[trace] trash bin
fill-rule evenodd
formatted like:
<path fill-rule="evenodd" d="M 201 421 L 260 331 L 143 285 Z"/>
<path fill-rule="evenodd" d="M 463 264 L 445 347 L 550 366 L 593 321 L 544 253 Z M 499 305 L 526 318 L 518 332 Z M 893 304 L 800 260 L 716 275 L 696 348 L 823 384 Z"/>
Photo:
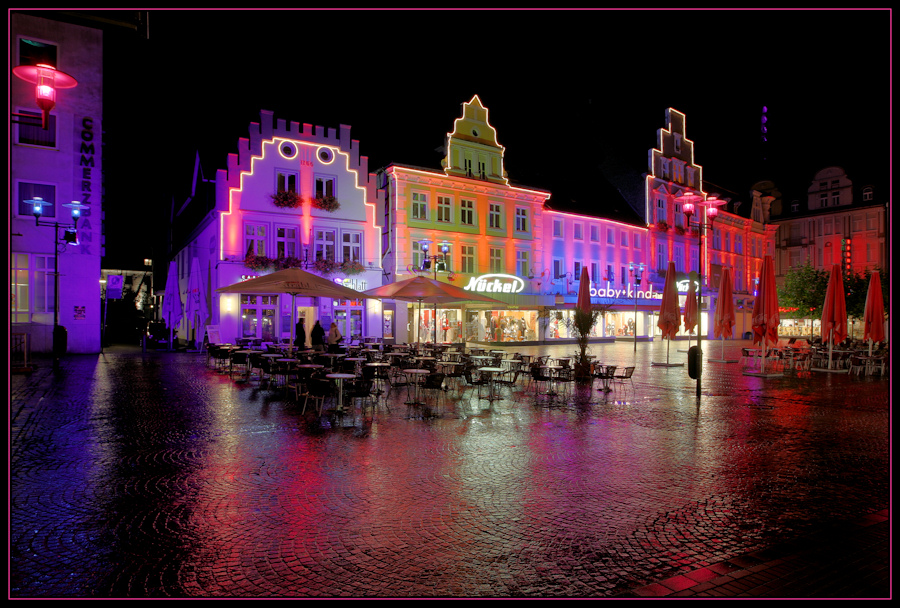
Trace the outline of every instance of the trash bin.
<path fill-rule="evenodd" d="M 702 350 L 697 346 L 693 346 L 689 348 L 688 355 L 688 368 L 689 378 L 696 379 L 701 375 L 702 357 Z"/>

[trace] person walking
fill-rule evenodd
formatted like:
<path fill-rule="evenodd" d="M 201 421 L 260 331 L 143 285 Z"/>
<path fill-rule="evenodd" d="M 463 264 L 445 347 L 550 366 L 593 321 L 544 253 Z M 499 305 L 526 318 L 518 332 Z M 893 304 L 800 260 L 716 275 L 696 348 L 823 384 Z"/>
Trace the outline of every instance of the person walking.
<path fill-rule="evenodd" d="M 312 347 L 317 351 L 325 351 L 325 332 L 318 320 L 316 321 L 310 335 Z"/>
<path fill-rule="evenodd" d="M 336 324 L 337 323 L 332 323 L 329 330 L 328 339 L 328 346 L 329 344 L 328 352 L 333 353 L 337 353 L 339 344 L 343 339 L 343 337 Z"/>
<path fill-rule="evenodd" d="M 305 319 L 300 317 L 296 325 L 296 333 L 294 345 L 300 349 L 305 349 L 306 342 Z"/>

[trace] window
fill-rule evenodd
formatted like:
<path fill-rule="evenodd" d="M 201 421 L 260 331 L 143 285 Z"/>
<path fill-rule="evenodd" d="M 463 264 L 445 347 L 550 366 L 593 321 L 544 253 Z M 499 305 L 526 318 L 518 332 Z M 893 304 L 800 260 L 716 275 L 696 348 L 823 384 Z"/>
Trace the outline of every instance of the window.
<path fill-rule="evenodd" d="M 266 238 L 267 228 L 266 224 L 245 223 L 245 250 L 247 255 L 266 256 Z"/>
<path fill-rule="evenodd" d="M 690 264 L 690 269 L 699 268 L 699 251 L 697 247 L 692 247 L 690 251 L 690 255 L 691 259 Z"/>
<path fill-rule="evenodd" d="M 599 227 L 595 225 L 590 225 L 590 242 L 599 242 Z"/>
<path fill-rule="evenodd" d="M 662 196 L 656 198 L 656 222 L 666 222 L 666 217 L 665 200 Z"/>
<path fill-rule="evenodd" d="M 573 274 L 574 280 L 580 281 L 582 272 L 582 264 L 578 261 L 574 261 Z"/>
<path fill-rule="evenodd" d="M 336 178 L 331 176 L 315 175 L 315 198 L 322 198 L 326 196 L 336 197 Z"/>
<path fill-rule="evenodd" d="M 832 193 L 832 197 L 831 202 L 832 206 L 838 206 L 840 203 L 840 193 L 839 191 L 835 191 L 833 192 Z"/>
<path fill-rule="evenodd" d="M 606 269 L 605 280 L 613 284 L 615 283 L 615 279 L 612 265 L 607 265 Z"/>
<path fill-rule="evenodd" d="M 556 279 L 565 278 L 565 273 L 563 264 L 563 260 L 559 259 L 553 259 L 553 277 Z"/>
<path fill-rule="evenodd" d="M 684 263 L 684 246 L 679 244 L 675 246 L 674 251 L 674 259 L 676 271 L 681 272 L 685 272 Z"/>
<path fill-rule="evenodd" d="M 670 161 L 666 159 L 661 159 L 662 178 L 666 180 L 670 179 Z"/>
<path fill-rule="evenodd" d="M 821 193 L 819 197 L 820 199 L 820 207 L 824 207 L 828 206 L 828 197 L 827 193 Z"/>
<path fill-rule="evenodd" d="M 742 247 L 742 235 L 738 234 L 734 238 L 734 249 L 735 253 L 739 254 L 743 254 Z"/>
<path fill-rule="evenodd" d="M 878 219 L 877 214 L 870 213 L 866 215 L 866 229 L 870 231 L 875 230 L 878 224 Z"/>
<path fill-rule="evenodd" d="M 682 207 L 680 203 L 676 202 L 674 205 L 674 209 L 675 219 L 674 217 L 675 226 L 681 227 L 685 227 L 684 216 L 682 211 Z"/>
<path fill-rule="evenodd" d="M 610 244 L 615 244 L 614 231 L 613 229 L 609 228 L 607 230 L 607 243 Z"/>
<path fill-rule="evenodd" d="M 335 260 L 336 248 L 336 239 L 335 230 L 331 229 L 314 229 L 315 236 L 314 243 L 314 260 Z"/>
<path fill-rule="evenodd" d="M 436 253 L 443 256 L 441 260 L 443 263 L 443 268 L 438 267 L 438 269 L 449 273 L 452 269 L 451 261 L 452 263 L 452 251 L 450 243 L 441 243 L 438 247 Z"/>
<path fill-rule="evenodd" d="M 467 152 L 464 161 L 464 169 L 467 177 L 472 177 L 473 171 L 472 172 L 473 162 L 471 157 Z"/>
<path fill-rule="evenodd" d="M 864 187 L 863 190 L 862 195 L 863 201 L 872 201 L 873 199 L 873 188 L 871 187 Z"/>
<path fill-rule="evenodd" d="M 17 129 L 17 143 L 20 144 L 56 148 L 57 116 L 50 113 L 48 129 L 43 129 L 41 125 L 42 113 L 35 111 L 22 109 L 17 112 L 28 117 L 19 117 L 20 122 L 16 123 Z"/>
<path fill-rule="evenodd" d="M 725 232 L 725 244 L 724 251 L 729 252 L 731 251 L 730 236 L 731 236 L 729 232 Z"/>
<path fill-rule="evenodd" d="M 280 170 L 276 170 L 276 192 L 292 192 L 297 193 L 298 175 L 294 172 Z"/>
<path fill-rule="evenodd" d="M 562 220 L 553 220 L 553 237 L 563 237 L 563 227 Z"/>
<path fill-rule="evenodd" d="M 516 208 L 516 219 L 515 230 L 518 232 L 529 232 L 528 210 L 524 208 Z"/>
<path fill-rule="evenodd" d="M 22 253 L 13 253 L 10 257 L 10 323 L 27 323 L 32 321 L 32 313 L 53 313 L 55 306 L 55 296 L 54 255 L 30 255 Z M 33 259 L 33 267 L 29 264 Z"/>
<path fill-rule="evenodd" d="M 241 294 L 241 338 L 260 338 L 265 341 L 275 341 L 275 324 L 278 302 L 276 295 Z"/>
<path fill-rule="evenodd" d="M 625 231 L 620 232 L 620 245 L 623 247 L 627 247 L 629 242 L 628 235 L 629 234 Z"/>
<path fill-rule="evenodd" d="M 451 205 L 451 198 L 444 196 L 438 196 L 437 201 L 437 216 L 436 220 L 439 222 L 451 222 L 451 214 L 452 210 Z"/>
<path fill-rule="evenodd" d="M 350 261 L 362 263 L 361 246 L 362 233 L 358 232 L 342 232 L 342 261 L 346 262 Z"/>
<path fill-rule="evenodd" d="M 474 209 L 475 205 L 473 200 L 461 200 L 460 205 L 460 223 L 464 225 L 473 226 L 475 225 L 475 216 Z"/>
<path fill-rule="evenodd" d="M 422 264 L 423 258 L 421 247 L 419 241 L 412 241 L 412 266 L 416 268 L 420 268 Z"/>
<path fill-rule="evenodd" d="M 516 252 L 516 274 L 521 277 L 527 277 L 529 272 L 529 258 L 528 251 L 520 251 L 522 250 Z"/>
<path fill-rule="evenodd" d="M 590 272 L 591 280 L 595 283 L 600 283 L 599 264 L 595 262 L 591 262 L 590 267 Z"/>
<path fill-rule="evenodd" d="M 462 266 L 460 272 L 467 274 L 473 274 L 476 272 L 475 257 L 476 259 L 475 247 L 470 245 L 463 245 L 461 248 L 461 258 Z"/>
<path fill-rule="evenodd" d="M 664 247 L 663 243 L 657 243 L 656 267 L 659 271 L 664 272 L 666 271 L 666 259 Z"/>
<path fill-rule="evenodd" d="M 57 68 L 57 47 L 53 44 L 25 38 L 19 39 L 19 65 L 30 65 L 45 64 Z"/>
<path fill-rule="evenodd" d="M 489 203 L 489 211 L 488 222 L 489 228 L 496 229 L 502 228 L 501 221 L 501 205 L 493 203 Z"/>
<path fill-rule="evenodd" d="M 583 225 L 579 223 L 574 223 L 574 239 L 579 240 L 583 240 Z"/>
<path fill-rule="evenodd" d="M 620 285 L 626 285 L 627 283 L 628 271 L 627 267 L 621 265 L 620 270 Z"/>
<path fill-rule="evenodd" d="M 29 200 L 42 199 L 45 204 L 42 209 L 42 217 L 52 219 L 57 217 L 55 194 L 56 190 L 54 185 L 25 182 L 18 182 L 18 215 L 25 217 L 31 217 L 33 214 L 33 205 L 27 204 L 23 201 Z"/>
<path fill-rule="evenodd" d="M 721 250 L 721 232 L 718 228 L 714 228 L 713 233 L 713 249 L 717 250 Z"/>
<path fill-rule="evenodd" d="M 674 148 L 676 153 L 680 153 L 681 151 L 681 138 L 680 134 L 675 133 L 677 134 L 674 134 Z"/>
<path fill-rule="evenodd" d="M 640 234 L 636 233 L 633 236 L 633 248 L 638 249 L 640 249 L 640 242 L 641 244 Z"/>
<path fill-rule="evenodd" d="M 483 159 L 479 159 L 478 163 L 478 167 L 479 177 L 482 179 L 486 179 L 487 171 L 486 167 L 486 163 Z"/>
<path fill-rule="evenodd" d="M 282 258 L 291 257 L 298 257 L 297 252 L 297 243 L 298 229 L 295 227 L 283 227 L 276 227 L 275 243 L 276 245 L 276 257 Z"/>
<path fill-rule="evenodd" d="M 412 195 L 412 214 L 410 218 L 418 220 L 427 220 L 427 195 L 424 193 L 413 192 Z"/>
<path fill-rule="evenodd" d="M 490 248 L 490 271 L 493 273 L 500 273 L 504 272 L 502 249 L 496 248 Z"/>

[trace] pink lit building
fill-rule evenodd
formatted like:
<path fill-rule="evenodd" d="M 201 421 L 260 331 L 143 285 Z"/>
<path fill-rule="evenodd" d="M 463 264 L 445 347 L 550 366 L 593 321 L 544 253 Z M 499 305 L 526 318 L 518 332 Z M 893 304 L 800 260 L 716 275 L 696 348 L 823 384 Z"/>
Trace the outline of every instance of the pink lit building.
<path fill-rule="evenodd" d="M 754 297 L 754 288 L 765 254 L 774 255 L 776 226 L 770 223 L 769 213 L 772 196 L 768 193 L 754 191 L 749 211 L 739 214 L 737 208 L 740 202 L 721 195 L 717 187 L 704 181 L 701 167 L 694 162 L 694 143 L 685 136 L 685 115 L 669 107 L 666 111 L 666 127 L 658 130 L 657 147 L 649 150 L 648 171 L 645 177 L 645 215 L 649 230 L 647 248 L 650 271 L 649 278 L 655 292 L 662 291 L 669 260 L 674 261 L 679 277 L 679 290 L 682 302 L 687 292 L 690 273 L 697 271 L 702 261 L 703 293 L 701 320 L 703 335 L 712 339 L 712 321 L 718 296 L 718 287 L 722 268 L 729 267 L 733 272 L 737 319 L 732 338 L 740 338 L 751 330 L 751 315 Z M 718 208 L 718 215 L 706 233 L 702 259 L 697 227 L 697 215 L 705 219 L 702 209 L 692 219 L 689 227 L 680 198 L 687 193 L 697 193 L 706 200 L 717 198 L 726 204 Z"/>
<path fill-rule="evenodd" d="M 239 139 L 237 154 L 229 154 L 227 168 L 216 171 L 208 212 L 201 218 L 189 208 L 204 204 L 203 197 L 196 195 L 176 213 L 175 224 L 188 222 L 175 257 L 181 294 L 187 291 L 193 259 L 198 260 L 210 316 L 209 320 L 185 319 L 177 330 L 180 339 L 201 342 L 203 328 L 212 326 L 223 343 L 245 339 L 271 343 L 291 337 L 293 319 L 305 318 L 307 339 L 316 319 L 327 329 L 333 320 L 348 339 L 381 335 L 382 310 L 379 300 L 333 300 L 329 298 L 292 297 L 279 293 L 264 294 L 216 293 L 217 288 L 269 273 L 279 267 L 296 266 L 360 291 L 382 285 L 380 220 L 383 216 L 384 193 L 376 188 L 374 176 L 368 173 L 368 158 L 359 154 L 359 142 L 350 139 L 350 128 L 342 124 L 338 130 L 275 119 L 272 112 L 262 111 L 260 123 L 251 123 L 249 138 Z M 194 183 L 204 182 L 197 169 Z"/>

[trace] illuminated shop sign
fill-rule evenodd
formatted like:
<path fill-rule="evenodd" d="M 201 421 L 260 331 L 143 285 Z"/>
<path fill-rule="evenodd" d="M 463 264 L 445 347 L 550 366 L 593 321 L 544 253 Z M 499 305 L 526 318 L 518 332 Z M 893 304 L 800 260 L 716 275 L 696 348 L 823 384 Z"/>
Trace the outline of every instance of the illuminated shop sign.
<path fill-rule="evenodd" d="M 471 278 L 468 285 L 464 286 L 464 290 L 485 293 L 505 293 L 514 294 L 522 292 L 525 288 L 525 284 L 524 280 L 517 276 L 504 274 L 488 274 Z"/>
<path fill-rule="evenodd" d="M 357 291 L 365 291 L 367 288 L 367 281 L 358 279 L 350 278 L 336 278 L 332 280 L 338 284 L 348 288 L 353 289 Z"/>
<path fill-rule="evenodd" d="M 622 289 L 616 289 L 612 287 L 607 282 L 607 287 L 603 288 L 597 289 L 592 286 L 590 290 L 590 296 L 594 297 L 618 299 L 628 298 L 633 299 L 637 296 L 637 299 L 661 299 L 663 294 L 653 291 L 653 286 L 649 285 L 647 291 L 637 291 L 636 295 L 633 286 L 629 285 Z"/>

